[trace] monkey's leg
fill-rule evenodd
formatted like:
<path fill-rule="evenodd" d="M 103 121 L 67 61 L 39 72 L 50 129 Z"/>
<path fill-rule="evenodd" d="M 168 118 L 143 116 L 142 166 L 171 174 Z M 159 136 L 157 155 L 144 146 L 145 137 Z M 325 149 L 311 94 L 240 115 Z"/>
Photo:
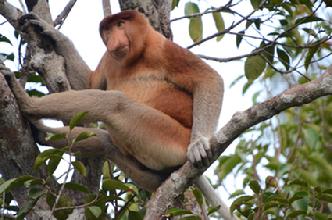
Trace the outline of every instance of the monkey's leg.
<path fill-rule="evenodd" d="M 180 165 L 186 161 L 186 152 L 190 137 L 190 129 L 185 128 L 178 122 L 167 115 L 157 110 L 142 104 L 133 101 L 126 97 L 123 93 L 115 91 L 88 90 L 74 91 L 70 91 L 62 93 L 56 93 L 39 98 L 30 98 L 20 86 L 14 78 L 12 87 L 20 105 L 22 111 L 31 116 L 38 118 L 54 118 L 64 120 L 68 120 L 78 112 L 83 111 L 89 112 L 85 118 L 88 121 L 103 121 L 107 126 L 110 134 L 115 145 L 123 149 L 143 164 L 148 167 L 154 170 L 160 170 Z"/>

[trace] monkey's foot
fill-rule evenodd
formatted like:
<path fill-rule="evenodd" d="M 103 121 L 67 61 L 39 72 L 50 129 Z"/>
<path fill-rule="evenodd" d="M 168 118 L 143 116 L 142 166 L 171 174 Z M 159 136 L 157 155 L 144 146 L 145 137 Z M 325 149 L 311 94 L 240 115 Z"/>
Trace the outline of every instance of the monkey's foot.
<path fill-rule="evenodd" d="M 187 156 L 190 162 L 194 164 L 194 166 L 201 167 L 208 166 L 211 161 L 213 156 L 212 153 L 211 147 L 208 138 L 201 136 L 199 137 L 190 143 L 189 148 L 188 146 Z"/>
<path fill-rule="evenodd" d="M 57 41 L 58 37 L 58 33 L 59 31 L 54 28 L 54 27 L 43 20 L 33 13 L 29 13 L 22 16 L 21 17 L 19 20 L 19 25 L 20 23 L 23 32 L 28 32 L 28 28 L 32 27 L 34 28 L 36 32 L 49 37 L 55 41 Z"/>
<path fill-rule="evenodd" d="M 11 86 L 11 82 L 12 78 L 16 77 L 15 76 L 13 72 L 8 68 L 7 68 L 3 62 L 0 62 L 0 73 L 3 75 L 9 86 Z"/>

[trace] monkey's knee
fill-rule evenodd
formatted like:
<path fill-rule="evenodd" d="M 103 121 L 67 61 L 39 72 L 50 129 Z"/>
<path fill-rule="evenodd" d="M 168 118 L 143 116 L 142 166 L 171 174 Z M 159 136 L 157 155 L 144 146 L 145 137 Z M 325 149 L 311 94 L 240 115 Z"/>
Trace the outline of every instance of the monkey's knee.
<path fill-rule="evenodd" d="M 114 90 L 109 90 L 111 91 L 107 91 L 109 100 L 109 103 L 111 103 L 111 108 L 112 113 L 119 113 L 123 112 L 127 109 L 129 104 L 133 102 L 133 101 L 128 98 L 123 92 Z"/>

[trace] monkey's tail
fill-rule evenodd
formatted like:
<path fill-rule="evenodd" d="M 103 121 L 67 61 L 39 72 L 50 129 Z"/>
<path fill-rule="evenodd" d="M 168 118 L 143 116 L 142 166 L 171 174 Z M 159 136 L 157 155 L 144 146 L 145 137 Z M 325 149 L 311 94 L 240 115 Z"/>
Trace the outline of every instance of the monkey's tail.
<path fill-rule="evenodd" d="M 213 207 L 219 207 L 218 212 L 223 219 L 226 220 L 239 220 L 237 217 L 232 214 L 227 206 L 224 201 L 221 200 L 221 199 L 214 189 L 211 185 L 207 178 L 205 176 L 201 175 L 201 176 L 196 178 L 194 181 L 195 185 L 201 190 L 205 197 L 208 203 Z"/>

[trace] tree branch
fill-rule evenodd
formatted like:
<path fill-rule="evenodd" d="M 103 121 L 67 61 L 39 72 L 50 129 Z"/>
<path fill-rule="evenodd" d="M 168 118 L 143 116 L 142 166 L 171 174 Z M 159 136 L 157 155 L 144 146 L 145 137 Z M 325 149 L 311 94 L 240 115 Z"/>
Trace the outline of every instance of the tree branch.
<path fill-rule="evenodd" d="M 235 139 L 246 130 L 262 121 L 266 120 L 283 111 L 291 107 L 300 106 L 311 102 L 320 97 L 332 94 L 332 65 L 327 71 L 327 72 L 317 79 L 304 84 L 295 86 L 272 98 L 262 103 L 256 105 L 244 111 L 234 114 L 231 120 L 213 136 L 210 140 L 211 145 L 214 150 L 214 159 L 215 161 Z M 171 174 L 171 176 L 161 185 L 148 203 L 145 218 L 145 220 L 149 220 L 160 219 L 165 212 L 173 202 L 187 187 L 190 182 L 197 176 L 202 174 L 204 170 L 200 170 L 194 167 L 190 162 L 186 162 L 179 170 Z"/>
<path fill-rule="evenodd" d="M 61 26 L 64 22 L 65 20 L 68 16 L 71 10 L 77 1 L 78 0 L 70 0 L 63 10 L 56 18 L 54 21 L 54 26 L 58 26 L 57 25 Z"/>
<path fill-rule="evenodd" d="M 112 15 L 111 5 L 110 0 L 102 0 L 102 1 L 104 16 L 105 17 Z"/>

